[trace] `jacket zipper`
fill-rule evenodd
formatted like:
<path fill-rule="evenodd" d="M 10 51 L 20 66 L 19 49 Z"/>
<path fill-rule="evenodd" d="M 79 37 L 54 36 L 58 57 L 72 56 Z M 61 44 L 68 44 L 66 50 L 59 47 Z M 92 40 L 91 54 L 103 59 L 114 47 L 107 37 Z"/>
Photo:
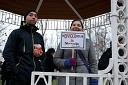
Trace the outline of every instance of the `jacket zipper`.
<path fill-rule="evenodd" d="M 25 47 L 26 49 L 25 44 L 25 39 L 24 41 L 23 52 L 27 51 L 26 50 Z"/>
<path fill-rule="evenodd" d="M 21 57 L 20 56 L 19 62 L 15 65 L 18 66 L 19 65 L 21 61 Z"/>
<path fill-rule="evenodd" d="M 32 32 L 32 28 L 31 30 L 32 40 L 32 45 L 34 51 L 34 37 Z M 33 59 L 34 67 L 34 72 L 36 68 L 36 65 L 34 59 L 34 53 L 33 55 Z"/>

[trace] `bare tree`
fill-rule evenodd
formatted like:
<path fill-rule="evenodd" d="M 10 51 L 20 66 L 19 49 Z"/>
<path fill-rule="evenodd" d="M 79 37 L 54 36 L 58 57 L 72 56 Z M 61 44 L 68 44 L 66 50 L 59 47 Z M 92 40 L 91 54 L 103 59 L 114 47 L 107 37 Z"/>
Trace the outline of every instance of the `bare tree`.
<path fill-rule="evenodd" d="M 0 45 L 1 47 L 3 43 L 4 44 L 6 42 L 6 38 L 2 38 L 4 37 L 7 37 L 8 35 L 6 31 L 8 26 L 10 26 L 10 24 L 6 25 L 5 24 L 4 22 L 0 22 L 0 29 L 1 27 L 0 32 Z"/>

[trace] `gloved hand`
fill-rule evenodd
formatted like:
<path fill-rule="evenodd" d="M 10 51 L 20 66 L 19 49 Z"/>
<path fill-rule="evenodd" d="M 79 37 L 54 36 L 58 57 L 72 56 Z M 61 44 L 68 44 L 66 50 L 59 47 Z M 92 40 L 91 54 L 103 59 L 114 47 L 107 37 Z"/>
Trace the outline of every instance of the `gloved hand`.
<path fill-rule="evenodd" d="M 98 85 L 98 80 L 96 79 L 90 79 L 90 85 Z"/>
<path fill-rule="evenodd" d="M 64 66 L 67 67 L 75 66 L 76 64 L 76 59 L 74 58 L 69 58 L 71 59 L 66 59 L 64 63 Z"/>
<path fill-rule="evenodd" d="M 71 58 L 69 61 L 70 61 L 70 66 L 75 66 L 76 64 L 76 59 L 75 58 Z"/>

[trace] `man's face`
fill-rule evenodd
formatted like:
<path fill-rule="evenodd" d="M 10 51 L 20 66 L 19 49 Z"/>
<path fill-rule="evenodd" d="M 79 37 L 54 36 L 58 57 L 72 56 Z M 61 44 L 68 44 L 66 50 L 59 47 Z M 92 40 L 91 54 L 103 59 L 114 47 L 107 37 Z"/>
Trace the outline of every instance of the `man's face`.
<path fill-rule="evenodd" d="M 74 21 L 72 24 L 71 28 L 69 29 L 72 31 L 83 31 L 82 25 L 81 25 L 80 21 Z"/>
<path fill-rule="evenodd" d="M 35 25 L 37 21 L 37 13 L 35 12 L 31 12 L 27 15 L 26 20 L 26 24 L 28 24 Z"/>

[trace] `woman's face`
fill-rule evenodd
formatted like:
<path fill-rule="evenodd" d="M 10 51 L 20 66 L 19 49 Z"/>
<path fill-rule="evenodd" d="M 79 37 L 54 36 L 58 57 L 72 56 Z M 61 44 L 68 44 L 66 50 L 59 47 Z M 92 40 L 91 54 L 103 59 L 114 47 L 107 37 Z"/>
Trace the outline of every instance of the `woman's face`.
<path fill-rule="evenodd" d="M 80 21 L 74 21 L 71 26 L 70 30 L 73 31 L 83 31 L 82 24 L 81 25 Z"/>

